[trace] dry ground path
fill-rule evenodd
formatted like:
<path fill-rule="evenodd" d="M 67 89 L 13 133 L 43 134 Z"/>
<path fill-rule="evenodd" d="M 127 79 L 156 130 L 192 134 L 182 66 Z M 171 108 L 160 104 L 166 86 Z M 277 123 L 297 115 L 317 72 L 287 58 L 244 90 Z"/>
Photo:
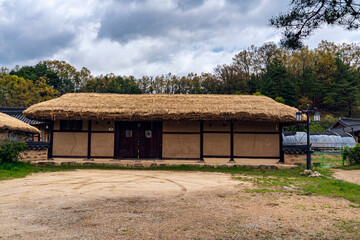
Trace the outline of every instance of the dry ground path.
<path fill-rule="evenodd" d="M 0 181 L 0 239 L 267 239 L 271 238 L 284 239 L 356 239 L 360 234 L 360 208 L 345 199 L 303 195 L 293 191 L 265 192 L 254 192 L 255 187 L 251 182 L 235 180 L 228 174 L 214 173 L 131 170 L 79 170 L 68 172 L 40 173 L 20 179 Z"/>
<path fill-rule="evenodd" d="M 360 170 L 349 170 L 335 169 L 334 172 L 333 176 L 338 179 L 343 180 L 345 181 L 354 183 L 360 185 Z"/>

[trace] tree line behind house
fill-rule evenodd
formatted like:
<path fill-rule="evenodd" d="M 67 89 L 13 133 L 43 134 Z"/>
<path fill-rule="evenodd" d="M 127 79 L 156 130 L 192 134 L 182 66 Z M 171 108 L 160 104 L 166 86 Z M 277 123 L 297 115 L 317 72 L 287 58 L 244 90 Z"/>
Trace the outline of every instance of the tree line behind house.
<path fill-rule="evenodd" d="M 33 66 L 17 66 L 13 69 L 1 68 L 0 73 L 0 105 L 6 107 L 27 107 L 36 103 L 54 98 L 66 93 L 75 92 L 117 93 L 139 94 L 143 93 L 156 94 L 164 93 L 171 94 L 246 94 L 265 95 L 291 106 L 304 107 L 308 104 L 324 112 L 333 114 L 337 116 L 356 117 L 360 115 L 360 96 L 359 92 L 360 80 L 360 43 L 349 44 L 345 43 L 337 45 L 323 40 L 314 50 L 306 47 L 296 51 L 290 51 L 271 43 L 266 43 L 259 47 L 252 46 L 235 55 L 231 64 L 218 65 L 211 73 L 194 74 L 190 73 L 186 76 L 177 76 L 170 73 L 159 76 L 145 76 L 138 78 L 131 76 L 118 76 L 111 73 L 94 77 L 88 69 L 84 67 L 79 70 L 65 61 L 52 60 L 42 61 Z"/>

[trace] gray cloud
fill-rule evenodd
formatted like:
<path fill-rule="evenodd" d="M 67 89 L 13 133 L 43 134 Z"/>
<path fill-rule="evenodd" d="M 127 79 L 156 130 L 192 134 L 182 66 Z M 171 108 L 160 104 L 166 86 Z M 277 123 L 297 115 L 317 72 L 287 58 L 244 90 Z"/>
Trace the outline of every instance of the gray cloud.
<path fill-rule="evenodd" d="M 79 23 L 76 18 L 68 20 L 57 8 L 50 9 L 42 6 L 41 2 L 15 1 L 5 1 L 0 4 L 0 64 L 5 64 L 11 62 L 17 62 L 32 59 L 42 58 L 51 56 L 62 49 L 70 46 L 76 37 L 76 25 Z"/>
<path fill-rule="evenodd" d="M 33 29 L 32 33 L 31 35 L 21 34 L 22 28 L 15 28 L 9 27 L 5 28 L 0 26 L 0 39 L 1 44 L 0 51 L 0 63 L 2 64 L 13 61 L 19 61 L 47 56 L 51 56 L 58 51 L 67 46 L 71 43 L 75 36 L 75 33 L 63 31 L 61 31 L 54 33 L 45 33 L 48 29 Z"/>
<path fill-rule="evenodd" d="M 204 2 L 204 0 L 179 0 L 177 4 L 180 9 L 185 10 L 193 9 L 193 8 L 201 6 Z"/>
<path fill-rule="evenodd" d="M 247 13 L 247 12 L 252 10 L 253 9 L 257 6 L 261 5 L 262 0 L 240 0 L 242 1 L 236 0 L 226 0 L 229 5 L 232 6 L 233 10 L 238 11 L 240 11 L 240 13 Z"/>
<path fill-rule="evenodd" d="M 113 40 L 125 43 L 131 40 L 142 37 L 161 37 L 168 36 L 175 31 L 197 32 L 199 34 L 206 32 L 206 34 L 215 34 L 220 30 L 225 28 L 230 30 L 235 27 L 239 27 L 253 24 L 251 20 L 264 19 L 262 16 L 250 16 L 246 14 L 246 11 L 260 3 L 260 0 L 252 0 L 238 1 L 230 0 L 221 6 L 206 6 L 203 0 L 189 1 L 191 0 L 182 0 L 172 7 L 166 8 L 159 8 L 154 6 L 154 1 L 147 1 L 137 2 L 136 8 L 131 7 L 131 4 L 122 2 L 115 2 L 107 9 L 101 22 L 101 27 L 99 31 L 99 38 L 109 38 Z M 181 11 L 185 9 L 193 11 Z M 268 23 L 265 18 L 265 25 Z"/>
<path fill-rule="evenodd" d="M 104 16 L 101 20 L 101 25 L 98 34 L 98 40 L 109 39 L 124 46 L 140 39 L 146 39 L 163 41 L 163 45 L 158 46 L 143 50 L 142 56 L 146 63 L 150 63 L 176 61 L 176 56 L 185 51 L 190 51 L 196 54 L 206 51 L 217 53 L 225 51 L 235 52 L 242 47 L 246 47 L 257 42 L 249 42 L 249 38 L 250 34 L 246 34 L 246 29 L 253 28 L 267 28 L 267 17 L 272 16 L 268 13 L 258 14 L 256 8 L 261 7 L 264 3 L 260 0 L 251 0 L 240 1 L 228 0 L 223 2 L 219 1 L 174 1 L 170 4 L 166 6 L 155 5 L 159 1 L 153 0 L 142 1 L 134 3 L 121 1 L 111 2 L 104 11 Z M 259 30 L 259 35 L 268 35 L 270 33 L 263 34 L 263 30 Z M 258 38 L 257 41 L 262 41 L 262 38 Z M 251 34 L 257 34 L 253 30 Z M 276 3 L 271 5 L 276 7 Z"/>
<path fill-rule="evenodd" d="M 189 11 L 181 11 L 185 8 L 190 9 L 201 5 L 203 1 L 181 1 L 183 5 L 172 8 L 164 9 L 155 7 L 151 7 L 152 3 L 148 2 L 143 2 L 137 5 L 137 8 L 131 8 L 128 6 L 124 6 L 123 3 L 114 3 L 106 12 L 101 22 L 101 27 L 98 34 L 99 38 L 107 38 L 124 43 L 142 37 L 165 37 L 169 36 L 176 31 L 188 31 L 192 32 L 196 31 L 215 29 L 222 25 L 227 24 L 226 20 L 218 17 L 216 12 L 212 10 L 206 12 L 201 10 Z"/>

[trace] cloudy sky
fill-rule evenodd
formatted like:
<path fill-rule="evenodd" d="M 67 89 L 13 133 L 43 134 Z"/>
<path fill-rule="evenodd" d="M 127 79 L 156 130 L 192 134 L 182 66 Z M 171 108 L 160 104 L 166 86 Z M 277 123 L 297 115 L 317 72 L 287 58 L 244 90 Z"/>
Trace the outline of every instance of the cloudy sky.
<path fill-rule="evenodd" d="M 110 73 L 140 77 L 144 75 L 159 75 L 171 72 L 177 75 L 185 75 L 190 72 L 198 73 L 211 71 L 217 64 L 230 63 L 235 54 L 251 45 L 260 46 L 265 42 L 279 42 L 280 34 L 268 26 L 268 18 L 288 9 L 289 0 L 16 0 L 0 0 L 0 66 L 12 68 L 16 65 L 33 65 L 42 60 L 56 59 L 64 60 L 78 68 L 84 66 L 91 70 L 94 75 Z M 355 31 L 351 32 L 337 28 L 323 27 L 304 43 L 314 48 L 323 39 L 337 43 L 359 41 L 360 33 Z"/>

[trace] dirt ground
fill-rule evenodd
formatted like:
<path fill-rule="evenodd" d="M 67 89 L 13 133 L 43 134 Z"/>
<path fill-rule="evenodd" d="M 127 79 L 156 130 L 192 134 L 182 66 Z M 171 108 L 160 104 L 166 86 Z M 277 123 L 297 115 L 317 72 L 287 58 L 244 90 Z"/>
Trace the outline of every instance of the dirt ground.
<path fill-rule="evenodd" d="M 250 183 L 232 179 L 231 175 L 218 173 L 124 170 L 79 170 L 70 172 L 38 173 L 22 179 L 0 181 L 0 239 L 360 239 L 360 207 L 344 199 L 299 194 L 295 191 L 267 192 L 263 193 L 252 191 L 257 188 Z"/>
<path fill-rule="evenodd" d="M 360 185 L 360 170 L 346 170 L 337 169 L 333 170 L 335 171 L 333 175 L 335 178 L 350 182 L 355 183 L 359 185 Z"/>

